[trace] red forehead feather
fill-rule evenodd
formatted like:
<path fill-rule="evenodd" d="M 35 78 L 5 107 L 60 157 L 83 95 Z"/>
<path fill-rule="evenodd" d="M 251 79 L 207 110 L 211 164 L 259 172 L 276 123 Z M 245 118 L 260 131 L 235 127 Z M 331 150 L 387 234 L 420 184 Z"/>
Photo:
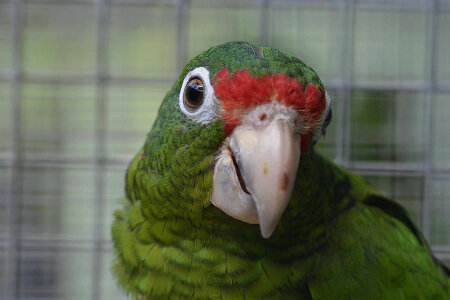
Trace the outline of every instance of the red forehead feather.
<path fill-rule="evenodd" d="M 264 75 L 263 77 L 252 77 L 246 69 L 234 72 L 230 78 L 228 69 L 224 68 L 214 77 L 213 84 L 215 93 L 221 103 L 222 108 L 224 109 L 225 133 L 230 134 L 241 121 L 241 117 L 250 109 L 257 105 L 277 101 L 298 111 L 302 117 L 304 123 L 304 127 L 308 129 L 306 133 L 302 135 L 302 149 L 309 143 L 310 134 L 319 119 L 326 105 L 323 91 L 319 90 L 314 84 L 309 83 L 304 90 L 302 83 L 295 78 L 291 78 L 285 74 Z"/>

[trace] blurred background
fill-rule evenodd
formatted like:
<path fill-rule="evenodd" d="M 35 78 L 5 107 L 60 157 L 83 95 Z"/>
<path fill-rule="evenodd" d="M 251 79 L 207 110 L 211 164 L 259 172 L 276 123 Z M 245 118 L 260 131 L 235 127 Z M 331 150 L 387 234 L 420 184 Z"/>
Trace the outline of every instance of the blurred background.
<path fill-rule="evenodd" d="M 126 299 L 109 272 L 113 254 L 109 229 L 119 198 L 123 196 L 124 174 L 129 161 L 143 143 L 156 115 L 159 104 L 188 60 L 211 46 L 231 40 L 243 40 L 263 43 L 290 52 L 312 66 L 320 76 L 333 100 L 333 120 L 326 137 L 317 145 L 320 152 L 364 177 L 388 196 L 405 206 L 422 229 L 436 255 L 450 265 L 450 1 L 321 0 L 317 1 L 221 0 L 179 0 L 155 1 L 133 0 L 0 0 L 0 299 Z"/>

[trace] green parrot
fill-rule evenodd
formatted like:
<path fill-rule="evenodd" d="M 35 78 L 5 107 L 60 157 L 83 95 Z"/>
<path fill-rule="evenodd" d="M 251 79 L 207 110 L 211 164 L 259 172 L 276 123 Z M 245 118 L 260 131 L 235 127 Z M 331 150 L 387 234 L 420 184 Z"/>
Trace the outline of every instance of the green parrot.
<path fill-rule="evenodd" d="M 424 238 L 402 207 L 383 196 L 361 178 L 350 173 L 314 151 L 314 145 L 324 133 L 331 118 L 330 99 L 319 78 L 312 68 L 293 56 L 266 46 L 244 42 L 228 42 L 205 51 L 190 61 L 161 104 L 158 116 L 144 144 L 130 164 L 126 176 L 126 197 L 121 201 L 123 208 L 115 212 L 112 233 L 116 256 L 113 271 L 121 287 L 134 297 L 141 299 L 450 299 L 450 282 L 448 269 L 434 259 Z"/>

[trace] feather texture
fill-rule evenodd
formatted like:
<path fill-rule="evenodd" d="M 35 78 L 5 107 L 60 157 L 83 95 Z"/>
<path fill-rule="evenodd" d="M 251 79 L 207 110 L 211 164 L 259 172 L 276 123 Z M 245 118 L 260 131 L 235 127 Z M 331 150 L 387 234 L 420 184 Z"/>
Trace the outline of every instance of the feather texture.
<path fill-rule="evenodd" d="M 307 108 L 309 97 L 323 97 L 323 86 L 312 69 L 297 59 L 274 49 L 244 42 L 234 42 L 211 48 L 191 61 L 164 100 L 157 119 L 143 147 L 135 156 L 128 169 L 126 177 L 126 198 L 121 200 L 122 208 L 115 212 L 112 233 L 116 254 L 113 271 L 122 287 L 137 299 L 441 299 L 450 298 L 449 279 L 435 262 L 423 237 L 401 207 L 380 195 L 377 191 L 361 179 L 315 153 L 310 143 L 304 146 L 291 199 L 273 235 L 268 239 L 262 238 L 258 226 L 241 222 L 226 215 L 210 203 L 215 155 L 227 135 L 226 122 L 234 117 L 219 119 L 206 125 L 195 123 L 180 112 L 177 99 L 184 76 L 195 67 L 206 66 L 213 77 L 216 73 L 216 84 L 223 86 L 217 90 L 218 97 L 225 99 L 229 86 L 237 83 L 225 81 L 231 74 L 246 81 L 253 75 L 259 81 L 270 81 L 274 86 L 281 85 L 295 89 L 301 83 L 302 90 L 286 90 L 280 99 L 288 99 L 291 93 L 303 94 Z M 242 109 L 230 99 L 227 109 Z M 268 88 L 261 97 L 266 97 L 275 90 Z M 313 107 L 311 111 L 319 111 L 322 107 Z"/>

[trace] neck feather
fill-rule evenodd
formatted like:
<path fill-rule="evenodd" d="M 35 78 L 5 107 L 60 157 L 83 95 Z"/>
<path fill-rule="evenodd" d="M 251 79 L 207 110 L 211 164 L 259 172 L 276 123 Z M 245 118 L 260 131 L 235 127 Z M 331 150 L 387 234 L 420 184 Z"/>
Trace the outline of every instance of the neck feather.
<path fill-rule="evenodd" d="M 169 213 L 165 214 L 158 210 L 157 202 L 162 203 L 167 195 L 162 195 L 161 190 L 156 189 L 158 201 L 153 204 L 145 214 L 148 221 L 155 230 L 151 230 L 156 240 L 166 243 L 178 244 L 184 240 L 199 241 L 204 244 L 222 248 L 238 255 L 249 255 L 256 258 L 269 255 L 275 257 L 279 260 L 291 260 L 292 256 L 305 255 L 326 246 L 325 228 L 328 222 L 354 205 L 351 195 L 352 185 L 350 176 L 342 169 L 313 151 L 309 151 L 302 155 L 296 182 L 290 202 L 279 223 L 273 235 L 268 239 L 261 238 L 259 225 L 251 225 L 231 218 L 213 206 L 209 204 L 201 210 L 196 212 L 199 218 L 193 218 L 176 216 L 172 218 Z M 206 174 L 203 179 L 204 186 L 211 186 L 207 178 L 211 177 Z M 192 199 L 193 202 L 200 201 L 207 204 L 206 199 Z M 171 239 L 166 239 L 169 234 Z"/>

